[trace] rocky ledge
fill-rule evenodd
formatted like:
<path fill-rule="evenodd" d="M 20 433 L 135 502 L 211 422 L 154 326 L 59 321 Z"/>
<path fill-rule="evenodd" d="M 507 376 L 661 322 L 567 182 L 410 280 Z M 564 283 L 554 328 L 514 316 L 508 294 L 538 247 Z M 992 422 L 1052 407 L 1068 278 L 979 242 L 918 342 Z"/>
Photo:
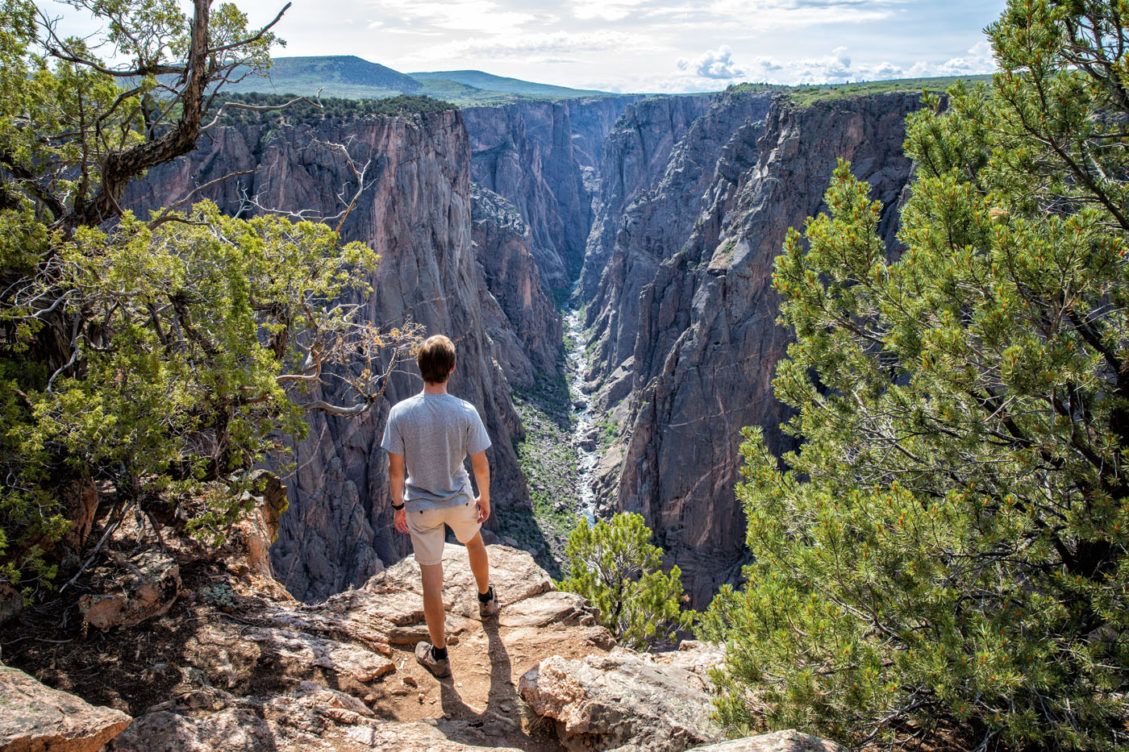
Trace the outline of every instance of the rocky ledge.
<path fill-rule="evenodd" d="M 528 553 L 502 545 L 489 546 L 494 583 L 504 608 L 496 619 L 481 620 L 464 547 L 448 544 L 445 554 L 447 620 L 453 677 L 439 682 L 415 663 L 412 648 L 426 636 L 418 566 L 410 558 L 372 577 L 365 585 L 310 606 L 292 599 L 271 577 L 265 543 L 274 532 L 277 516 L 265 501 L 218 555 L 164 533 L 165 549 L 157 557 L 140 529 L 128 531 L 108 551 L 121 574 L 115 581 L 109 567 L 93 572 L 77 610 L 85 619 L 68 638 L 26 621 L 4 625 L 0 641 L 23 648 L 4 655 L 16 668 L 0 667 L 0 750 L 109 750 L 119 752 L 234 750 L 271 751 L 516 749 L 537 751 L 618 749 L 675 752 L 721 741 L 723 732 L 712 723 L 707 671 L 721 657 L 716 647 L 684 642 L 681 651 L 654 656 L 621 649 L 582 597 L 559 591 Z M 770 747 L 744 746 L 734 750 L 829 750 L 833 748 L 775 741 Z M 8 642 L 13 627 L 23 636 Z"/>

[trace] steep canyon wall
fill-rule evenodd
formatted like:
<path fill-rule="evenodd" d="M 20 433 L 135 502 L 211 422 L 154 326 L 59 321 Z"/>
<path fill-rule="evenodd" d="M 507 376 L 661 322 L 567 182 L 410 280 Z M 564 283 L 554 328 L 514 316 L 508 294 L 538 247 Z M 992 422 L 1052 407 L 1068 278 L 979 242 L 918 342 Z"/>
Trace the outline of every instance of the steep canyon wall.
<path fill-rule="evenodd" d="M 499 195 L 513 204 L 529 228 L 532 248 L 547 285 L 559 299 L 567 294 L 583 263 L 592 216 L 592 194 L 596 186 L 595 172 L 602 159 L 605 139 L 634 96 L 582 100 L 524 103 L 495 107 L 471 108 L 463 111 L 472 149 L 472 177 L 475 183 Z"/>
<path fill-rule="evenodd" d="M 912 170 L 902 151 L 905 115 L 920 105 L 919 96 L 898 94 L 831 100 L 800 108 L 778 95 L 730 92 L 713 95 L 529 103 L 428 114 L 277 127 L 245 126 L 217 129 L 189 157 L 155 171 L 129 198 L 136 207 L 164 204 L 224 173 L 249 171 L 203 192 L 228 212 L 248 211 L 248 195 L 264 206 L 333 215 L 352 177 L 347 164 L 327 143 L 346 144 L 354 160 L 369 164 L 363 198 L 344 226 L 344 239 L 365 241 L 383 256 L 364 304 L 365 318 L 388 326 L 410 319 L 457 336 L 461 359 L 451 390 L 479 407 L 493 438 L 494 499 L 502 517 L 530 517 L 529 496 L 513 448 L 524 432 L 510 397 L 546 376 L 560 378 L 561 321 L 556 307 L 578 278 L 577 295 L 586 308 L 591 370 L 586 376 L 601 417 L 599 429 L 616 432 L 597 469 L 601 508 L 642 512 L 672 561 L 680 565 L 696 605 L 703 605 L 721 582 L 732 579 L 743 559 L 744 522 L 733 489 L 739 473 L 739 430 L 745 425 L 762 425 L 775 450 L 791 446 L 777 425 L 788 416 L 771 395 L 770 379 L 789 337 L 775 322 L 778 304 L 771 287 L 772 264 L 788 228 L 818 212 L 836 158 L 846 157 L 886 207 L 881 231 L 894 244 L 896 209 Z M 389 406 L 420 388 L 413 366 L 405 366 L 391 381 L 385 401 L 360 419 L 310 416 L 310 435 L 295 446 L 296 471 L 289 481 L 291 505 L 272 553 L 277 574 L 297 597 L 314 601 L 358 583 L 407 553 L 407 541 L 392 530 L 380 436 Z"/>
<path fill-rule="evenodd" d="M 642 512 L 673 563 L 679 563 L 695 605 L 704 605 L 720 583 L 735 577 L 743 560 L 744 520 L 733 490 L 739 474 L 739 430 L 746 425 L 762 426 L 773 449 L 782 452 L 792 445 L 777 427 L 788 415 L 770 392 L 774 366 L 787 347 L 788 334 L 775 323 L 779 303 L 770 285 L 774 258 L 781 250 L 786 231 L 820 210 L 832 170 L 840 157 L 850 160 L 856 174 L 874 186 L 872 195 L 886 206 L 881 230 L 888 244 L 895 244 L 896 209 L 911 174 L 911 164 L 902 152 L 905 116 L 921 104 L 918 95 L 896 94 L 826 101 L 804 108 L 764 94 L 724 93 L 704 103 L 692 100 L 644 103 L 630 110 L 609 139 L 602 168 L 605 198 L 590 237 L 584 277 L 594 362 L 590 376 L 599 404 L 619 431 L 601 466 L 601 496 L 614 509 Z M 659 148 L 614 148 L 613 144 L 649 144 Z"/>

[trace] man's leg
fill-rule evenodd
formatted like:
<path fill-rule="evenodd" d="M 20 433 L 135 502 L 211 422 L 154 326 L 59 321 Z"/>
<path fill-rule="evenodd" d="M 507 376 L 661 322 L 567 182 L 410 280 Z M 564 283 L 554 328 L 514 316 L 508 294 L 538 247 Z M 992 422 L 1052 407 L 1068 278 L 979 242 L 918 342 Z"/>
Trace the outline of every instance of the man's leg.
<path fill-rule="evenodd" d="M 443 568 L 441 563 L 432 565 L 420 565 L 422 577 L 424 612 L 426 622 L 433 646 L 440 650 L 446 648 L 445 631 L 445 613 L 443 599 Z"/>
<path fill-rule="evenodd" d="M 474 537 L 465 544 L 467 549 L 470 566 L 476 581 L 479 594 L 485 595 L 490 587 L 489 566 L 488 554 L 481 533 L 477 533 Z"/>

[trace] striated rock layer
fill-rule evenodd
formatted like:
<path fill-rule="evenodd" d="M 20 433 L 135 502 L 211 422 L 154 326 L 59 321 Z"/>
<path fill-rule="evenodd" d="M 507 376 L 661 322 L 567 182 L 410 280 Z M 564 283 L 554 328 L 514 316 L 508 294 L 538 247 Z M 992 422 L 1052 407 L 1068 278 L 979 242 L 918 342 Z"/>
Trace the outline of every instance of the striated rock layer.
<path fill-rule="evenodd" d="M 773 449 L 783 451 L 791 445 L 776 427 L 788 415 L 771 394 L 771 377 L 789 339 L 776 323 L 779 302 L 771 288 L 772 265 L 788 230 L 818 212 L 837 158 L 850 159 L 856 174 L 874 185 L 873 195 L 886 206 L 881 230 L 891 248 L 895 242 L 896 208 L 910 177 L 911 164 L 902 151 L 905 115 L 921 105 L 917 95 L 894 94 L 828 101 L 804 108 L 752 94 L 721 94 L 688 126 L 674 119 L 626 117 L 608 143 L 602 174 L 636 174 L 632 198 L 617 217 L 613 200 L 605 201 L 589 242 L 589 266 L 600 267 L 598 254 L 609 254 L 588 308 L 597 360 L 591 375 L 600 389 L 598 403 L 616 419 L 621 437 L 603 459 L 601 489 L 617 509 L 642 512 L 671 560 L 680 565 L 696 606 L 704 605 L 720 583 L 732 578 L 743 559 L 744 520 L 733 490 L 739 474 L 739 430 L 746 425 L 762 426 Z M 675 140 L 662 169 L 640 170 L 636 154 L 610 148 L 615 141 L 664 143 Z"/>
<path fill-rule="evenodd" d="M 579 272 L 592 219 L 593 172 L 601 160 L 605 138 L 633 97 L 611 97 L 594 99 L 519 103 L 498 107 L 471 108 L 463 111 L 472 150 L 472 176 L 476 183 L 512 202 L 530 229 L 531 247 L 549 288 L 564 295 Z"/>
<path fill-rule="evenodd" d="M 528 499 L 512 445 L 523 432 L 511 402 L 509 376 L 525 382 L 549 357 L 549 341 L 559 338 L 559 328 L 522 242 L 493 244 L 486 267 L 517 302 L 503 298 L 523 328 L 516 329 L 489 288 L 472 241 L 470 149 L 461 113 L 454 110 L 432 114 L 298 125 L 267 130 L 259 126 L 222 128 L 203 138 L 192 155 L 156 170 L 130 199 L 140 207 L 169 203 L 201 184 L 236 170 L 250 172 L 202 192 L 230 213 L 249 210 L 245 200 L 252 196 L 258 206 L 328 217 L 340 212 L 339 194 L 355 190 L 355 179 L 342 152 L 328 144 L 344 144 L 357 164 L 367 165 L 365 193 L 343 227 L 343 239 L 364 241 L 382 255 L 371 281 L 373 294 L 363 301 L 365 319 L 389 327 L 411 320 L 423 324 L 428 333 L 449 333 L 456 341 L 460 358 L 450 391 L 476 404 L 492 437 L 493 500 L 498 510 L 529 510 Z M 388 408 L 422 386 L 413 364 L 407 364 L 392 379 L 383 402 L 361 418 L 342 419 L 312 413 L 308 437 L 294 446 L 295 473 L 288 481 L 291 505 L 271 554 L 277 575 L 296 596 L 316 601 L 363 581 L 407 553 L 407 538 L 394 533 L 387 492 L 386 461 L 379 444 Z M 331 401 L 345 398 L 331 388 L 322 396 Z"/>
<path fill-rule="evenodd" d="M 500 305 L 502 316 L 487 316 L 487 333 L 497 345 L 497 356 L 512 386 L 520 388 L 532 388 L 538 374 L 553 374 L 557 372 L 562 336 L 560 316 L 545 293 L 543 278 L 533 253 L 531 231 L 513 204 L 494 192 L 475 184 L 472 188 L 472 232 L 478 261 L 482 268 L 488 287 Z"/>

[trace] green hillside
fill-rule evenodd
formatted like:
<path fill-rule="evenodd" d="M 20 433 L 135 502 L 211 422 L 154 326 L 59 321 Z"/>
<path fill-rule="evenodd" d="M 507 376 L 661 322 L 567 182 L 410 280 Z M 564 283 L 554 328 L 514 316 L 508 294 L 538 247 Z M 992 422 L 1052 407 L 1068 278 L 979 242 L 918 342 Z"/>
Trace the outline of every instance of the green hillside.
<path fill-rule="evenodd" d="M 423 85 L 414 79 L 390 68 L 355 56 L 319 56 L 315 57 L 281 57 L 274 60 L 267 76 L 249 75 L 241 81 L 225 86 L 225 90 L 237 93 L 253 92 L 286 94 L 315 95 L 320 91 L 322 96 L 361 99 L 369 99 L 422 93 Z"/>
<path fill-rule="evenodd" d="M 456 71 L 419 72 L 407 74 L 427 86 L 448 86 L 452 83 L 487 92 L 514 95 L 525 98 L 550 99 L 576 98 L 598 96 L 615 96 L 611 93 L 595 90 L 583 90 L 560 86 L 531 82 L 518 79 L 499 76 L 476 70 L 460 70 Z M 433 96 L 439 96 L 429 91 Z"/>
<path fill-rule="evenodd" d="M 788 94 L 791 100 L 800 105 L 807 105 L 822 100 L 896 92 L 919 92 L 923 91 L 944 92 L 959 81 L 991 81 L 991 75 L 969 75 L 971 76 L 897 79 L 839 84 L 821 84 L 790 86 L 745 83 L 729 87 L 728 91 L 751 92 L 778 91 Z"/>

